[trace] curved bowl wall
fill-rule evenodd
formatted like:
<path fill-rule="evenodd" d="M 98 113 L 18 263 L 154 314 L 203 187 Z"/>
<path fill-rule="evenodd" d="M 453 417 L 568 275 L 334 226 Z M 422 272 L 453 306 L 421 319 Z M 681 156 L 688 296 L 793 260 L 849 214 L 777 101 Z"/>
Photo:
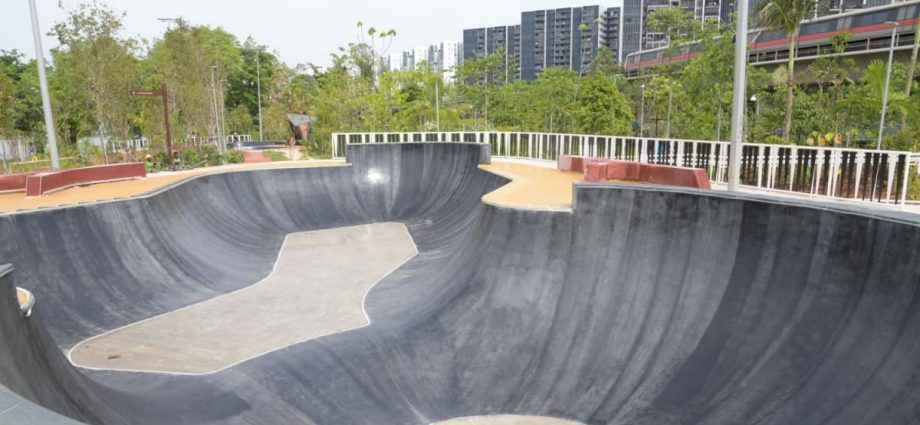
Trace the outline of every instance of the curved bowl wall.
<path fill-rule="evenodd" d="M 0 383 L 30 401 L 12 413 L 35 416 L 34 423 L 67 423 L 51 411 L 86 423 L 123 424 L 278 423 L 355 424 L 423 424 L 458 417 L 494 414 L 554 416 L 592 424 L 920 424 L 920 304 L 920 227 L 910 219 L 749 197 L 653 188 L 579 185 L 573 212 L 528 211 L 484 205 L 479 198 L 507 181 L 477 168 L 484 155 L 479 145 L 431 143 L 349 146 L 350 167 L 253 171 L 200 177 L 144 198 L 0 217 L 0 261 L 14 264 L 16 284 L 31 289 L 39 300 L 30 319 L 18 314 L 11 270 L 0 274 Z M 365 299 L 371 326 L 286 347 L 212 375 L 186 376 L 76 370 L 61 353 L 80 339 L 249 285 L 268 274 L 286 233 L 380 221 L 398 221 L 407 224 L 420 254 L 377 285 Z M 18 396 L 0 390 L 0 405 Z"/>

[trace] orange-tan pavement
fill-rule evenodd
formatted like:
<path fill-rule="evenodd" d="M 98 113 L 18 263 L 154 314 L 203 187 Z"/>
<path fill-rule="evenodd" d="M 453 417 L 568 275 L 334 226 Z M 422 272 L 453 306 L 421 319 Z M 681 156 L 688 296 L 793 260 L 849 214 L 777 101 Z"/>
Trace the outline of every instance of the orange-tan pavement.
<path fill-rule="evenodd" d="M 29 294 L 22 290 L 17 288 L 17 296 L 20 306 L 25 305 L 28 301 Z"/>
<path fill-rule="evenodd" d="M 240 164 L 176 172 L 150 174 L 147 178 L 74 187 L 39 197 L 26 198 L 24 192 L 0 193 L 0 213 L 105 201 L 142 195 L 199 175 L 260 169 L 343 166 L 350 165 L 341 161 L 280 161 L 271 163 L 251 164 Z M 582 180 L 581 172 L 561 172 L 554 169 L 525 163 L 496 161 L 489 165 L 482 165 L 481 169 L 509 178 L 512 182 L 484 196 L 483 201 L 495 205 L 522 208 L 557 210 L 571 210 L 573 183 Z"/>
<path fill-rule="evenodd" d="M 271 163 L 249 164 L 238 164 L 215 167 L 209 167 L 185 171 L 150 174 L 147 178 L 97 184 L 70 188 L 39 197 L 26 197 L 24 192 L 12 192 L 0 194 L 0 213 L 24 210 L 71 205 L 82 203 L 104 201 L 140 195 L 168 186 L 182 180 L 199 175 L 260 169 L 344 166 L 349 164 L 339 161 L 280 161 Z"/>

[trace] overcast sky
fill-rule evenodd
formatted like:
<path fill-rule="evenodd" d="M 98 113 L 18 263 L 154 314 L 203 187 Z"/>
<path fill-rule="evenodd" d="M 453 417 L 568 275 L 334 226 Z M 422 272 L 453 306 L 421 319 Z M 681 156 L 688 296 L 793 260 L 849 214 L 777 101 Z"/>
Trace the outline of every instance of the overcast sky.
<path fill-rule="evenodd" d="M 156 19 L 181 17 L 192 23 L 219 26 L 243 40 L 250 35 L 258 42 L 278 52 L 282 60 L 290 65 L 311 62 L 318 65 L 329 65 L 329 55 L 339 47 L 357 40 L 356 22 L 360 20 L 379 29 L 395 28 L 398 34 L 390 51 L 395 52 L 444 40 L 462 41 L 462 29 L 467 28 L 518 24 L 521 11 L 596 4 L 616 7 L 622 0 L 611 0 L 606 3 L 564 0 L 460 0 L 456 1 L 340 0 L 100 0 L 115 10 L 127 12 L 125 34 L 152 40 L 159 37 L 168 25 Z M 16 49 L 32 58 L 34 53 L 27 0 L 0 0 L 0 49 Z M 36 0 L 42 32 L 46 34 L 55 22 L 62 21 L 67 12 L 58 7 L 58 0 Z M 58 45 L 54 39 L 44 35 L 43 46 L 46 51 Z M 74 9 L 81 0 L 62 0 L 65 9 Z"/>

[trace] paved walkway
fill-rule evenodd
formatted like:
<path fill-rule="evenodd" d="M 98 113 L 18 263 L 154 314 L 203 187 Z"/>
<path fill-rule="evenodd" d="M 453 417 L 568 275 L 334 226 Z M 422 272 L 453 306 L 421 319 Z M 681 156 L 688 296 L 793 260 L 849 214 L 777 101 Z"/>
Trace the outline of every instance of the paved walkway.
<path fill-rule="evenodd" d="M 249 287 L 90 338 L 76 345 L 68 355 L 75 365 L 89 368 L 183 374 L 212 373 L 258 356 L 307 340 L 366 326 L 369 322 L 363 308 L 364 296 L 377 282 L 418 253 L 405 225 L 398 223 L 379 223 L 366 225 L 291 234 L 284 242 L 273 272 L 263 280 Z"/>
<path fill-rule="evenodd" d="M 535 416 L 499 415 L 493 416 L 478 416 L 453 419 L 446 421 L 435 423 L 431 425 L 580 425 L 580 423 L 556 418 Z"/>
<path fill-rule="evenodd" d="M 583 181 L 583 174 L 575 172 L 561 172 L 555 169 L 521 162 L 508 162 L 493 160 L 493 164 L 480 166 L 485 170 L 509 178 L 512 182 L 484 196 L 482 201 L 494 205 L 543 210 L 570 210 L 572 205 L 573 183 Z"/>
<path fill-rule="evenodd" d="M 278 162 L 254 164 L 237 164 L 174 172 L 166 172 L 151 174 L 147 178 L 75 187 L 55 192 L 44 196 L 28 198 L 24 192 L 16 192 L 0 193 L 0 213 L 51 207 L 57 207 L 82 203 L 104 201 L 141 195 L 191 177 L 200 175 L 260 169 L 344 166 L 349 164 L 339 161 L 282 161 Z"/>

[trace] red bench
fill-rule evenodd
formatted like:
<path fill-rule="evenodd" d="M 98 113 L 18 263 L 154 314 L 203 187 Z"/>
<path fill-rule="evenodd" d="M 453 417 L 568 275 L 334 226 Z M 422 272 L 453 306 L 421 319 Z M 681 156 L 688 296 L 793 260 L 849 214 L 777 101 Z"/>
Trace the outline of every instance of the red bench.
<path fill-rule="evenodd" d="M 666 185 L 706 189 L 711 189 L 709 177 L 705 170 L 701 169 L 652 164 L 596 158 L 575 157 L 563 155 L 559 161 L 559 169 L 563 171 L 583 171 L 586 181 L 599 182 L 610 180 L 627 180 Z"/>
<path fill-rule="evenodd" d="M 146 177 L 146 171 L 143 163 L 124 163 L 122 164 L 104 165 L 36 173 L 27 177 L 26 182 L 26 196 L 40 196 L 58 190 L 74 186 L 120 180 Z"/>
<path fill-rule="evenodd" d="M 27 177 L 35 174 L 38 172 L 29 172 L 27 173 L 21 173 L 6 175 L 0 175 L 0 192 L 25 190 Z"/>

